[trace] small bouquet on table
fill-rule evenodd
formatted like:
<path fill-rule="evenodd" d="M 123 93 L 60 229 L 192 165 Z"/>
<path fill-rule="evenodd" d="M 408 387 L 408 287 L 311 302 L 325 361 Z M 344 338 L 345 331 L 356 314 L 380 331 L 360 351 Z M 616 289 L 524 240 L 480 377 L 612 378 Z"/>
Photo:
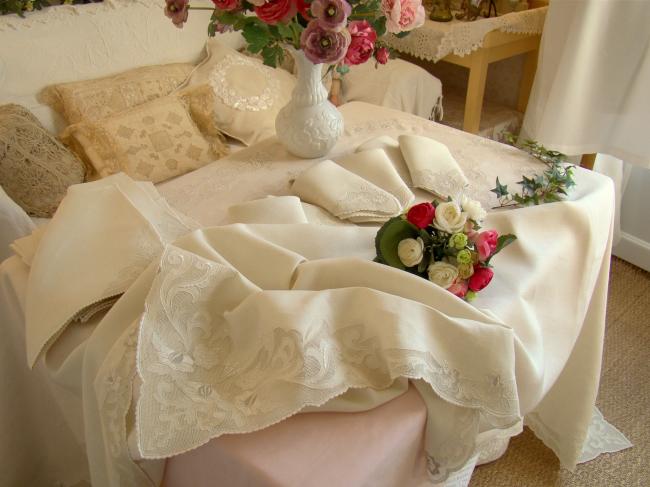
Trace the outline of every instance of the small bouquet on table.
<path fill-rule="evenodd" d="M 481 230 L 481 224 L 486 214 L 480 203 L 463 196 L 459 201 L 449 200 L 420 203 L 412 207 L 404 214 L 388 220 L 378 231 L 375 241 L 377 256 L 375 261 L 412 273 L 427 279 L 457 296 L 469 301 L 475 298 L 477 293 L 490 284 L 494 274 L 490 260 L 505 247 L 516 240 L 516 236 L 511 234 L 500 235 L 494 230 Z"/>

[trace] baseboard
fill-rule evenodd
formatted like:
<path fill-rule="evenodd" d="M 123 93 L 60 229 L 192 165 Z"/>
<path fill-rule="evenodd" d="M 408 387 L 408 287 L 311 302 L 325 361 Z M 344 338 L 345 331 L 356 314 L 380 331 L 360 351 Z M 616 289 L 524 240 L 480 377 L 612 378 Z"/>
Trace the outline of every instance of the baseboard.
<path fill-rule="evenodd" d="M 613 248 L 612 253 L 618 257 L 631 263 L 645 270 L 650 272 L 650 243 L 640 239 L 635 236 L 621 231 L 621 241 Z"/>

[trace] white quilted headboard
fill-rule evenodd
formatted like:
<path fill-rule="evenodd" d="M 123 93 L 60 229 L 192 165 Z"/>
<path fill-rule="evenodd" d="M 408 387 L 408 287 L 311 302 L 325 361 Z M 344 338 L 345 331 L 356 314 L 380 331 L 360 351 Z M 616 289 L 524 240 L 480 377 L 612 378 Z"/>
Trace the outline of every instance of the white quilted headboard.
<path fill-rule="evenodd" d="M 51 131 L 58 132 L 62 127 L 62 122 L 54 112 L 36 100 L 36 96 L 45 86 L 56 83 L 95 78 L 142 66 L 178 62 L 198 62 L 206 40 L 210 11 L 191 10 L 187 24 L 180 30 L 163 14 L 164 0 L 106 0 L 102 2 L 84 5 L 51 7 L 30 13 L 24 19 L 14 15 L 0 17 L 0 104 L 13 102 L 28 107 Z M 240 48 L 243 40 L 238 32 L 222 35 L 231 47 Z"/>

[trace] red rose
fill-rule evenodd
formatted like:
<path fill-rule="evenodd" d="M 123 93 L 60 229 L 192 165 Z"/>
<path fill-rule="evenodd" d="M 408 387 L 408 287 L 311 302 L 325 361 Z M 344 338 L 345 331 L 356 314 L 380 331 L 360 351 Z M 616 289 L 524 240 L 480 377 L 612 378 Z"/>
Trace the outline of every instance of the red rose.
<path fill-rule="evenodd" d="M 389 61 L 390 53 L 388 49 L 384 47 L 381 47 L 375 51 L 375 57 L 376 59 L 379 64 L 385 64 Z"/>
<path fill-rule="evenodd" d="M 344 59 L 344 63 L 350 65 L 356 65 L 364 63 L 373 55 L 374 49 L 374 43 L 377 37 L 376 33 L 368 21 L 364 20 L 354 21 L 349 23 L 348 30 L 351 36 L 351 41 Z"/>
<path fill-rule="evenodd" d="M 494 273 L 491 268 L 475 266 L 474 270 L 474 274 L 470 277 L 469 281 L 468 286 L 471 291 L 478 292 L 485 288 L 491 281 L 493 277 Z"/>
<path fill-rule="evenodd" d="M 271 0 L 261 5 L 254 8 L 255 13 L 259 19 L 268 24 L 275 24 L 287 21 L 296 15 L 298 9 L 296 0 Z"/>
<path fill-rule="evenodd" d="M 435 216 L 435 207 L 430 203 L 424 202 L 426 203 L 421 203 L 414 206 L 408 211 L 407 216 L 407 220 L 419 228 L 424 228 L 431 224 Z"/>
<path fill-rule="evenodd" d="M 226 11 L 230 11 L 235 10 L 240 7 L 240 3 L 239 0 L 211 0 L 218 9 Z"/>

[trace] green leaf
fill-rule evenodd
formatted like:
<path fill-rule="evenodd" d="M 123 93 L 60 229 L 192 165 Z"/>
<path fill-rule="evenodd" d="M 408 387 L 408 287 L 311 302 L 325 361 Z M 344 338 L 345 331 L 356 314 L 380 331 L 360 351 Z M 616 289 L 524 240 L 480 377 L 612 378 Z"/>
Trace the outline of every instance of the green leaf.
<path fill-rule="evenodd" d="M 407 36 L 412 32 L 410 31 L 405 31 L 395 34 L 396 37 L 401 39 Z"/>
<path fill-rule="evenodd" d="M 265 46 L 262 50 L 263 61 L 265 65 L 275 68 L 277 66 L 279 58 L 281 60 L 283 54 L 282 52 L 282 48 L 277 45 L 272 46 Z"/>
<path fill-rule="evenodd" d="M 400 241 L 407 238 L 417 238 L 419 233 L 416 227 L 400 216 L 389 219 L 380 229 L 375 238 L 375 245 L 378 258 L 383 262 L 389 266 L 404 270 L 405 268 L 398 256 L 397 248 Z"/>
<path fill-rule="evenodd" d="M 372 25 L 377 34 L 378 38 L 386 34 L 386 17 L 383 17 L 383 16 L 376 19 L 372 22 Z"/>
<path fill-rule="evenodd" d="M 490 260 L 504 248 L 514 242 L 518 238 L 513 234 L 506 234 L 498 236 L 497 243 L 495 250 L 486 261 L 485 264 L 489 264 Z"/>
<path fill-rule="evenodd" d="M 248 44 L 247 48 L 250 53 L 258 53 L 271 42 L 271 36 L 268 27 L 253 23 L 247 23 L 243 29 L 242 34 Z"/>
<path fill-rule="evenodd" d="M 278 31 L 281 37 L 292 40 L 293 36 L 293 32 L 291 28 L 289 25 L 282 23 L 278 23 L 277 26 Z"/>
<path fill-rule="evenodd" d="M 494 193 L 500 198 L 508 195 L 509 193 L 507 187 L 507 185 L 502 185 L 500 182 L 498 176 L 496 179 L 496 187 L 490 190 L 490 191 Z"/>
<path fill-rule="evenodd" d="M 348 73 L 350 69 L 348 65 L 344 64 L 341 64 L 337 66 L 336 69 L 339 74 L 344 75 Z"/>

